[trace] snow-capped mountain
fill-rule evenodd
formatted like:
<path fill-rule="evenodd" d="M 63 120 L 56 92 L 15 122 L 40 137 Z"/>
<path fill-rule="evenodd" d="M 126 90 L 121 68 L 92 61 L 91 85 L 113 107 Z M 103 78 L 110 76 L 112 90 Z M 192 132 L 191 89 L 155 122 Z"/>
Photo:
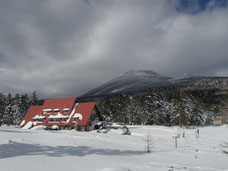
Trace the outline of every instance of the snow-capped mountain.
<path fill-rule="evenodd" d="M 148 70 L 138 70 L 136 71 L 131 71 L 127 72 L 124 74 L 96 88 L 91 90 L 83 95 L 84 97 L 89 96 L 98 96 L 114 94 L 122 93 L 137 92 L 141 91 L 146 90 L 154 86 L 163 86 L 167 84 L 171 78 L 166 76 L 163 76 L 155 72 Z"/>
<path fill-rule="evenodd" d="M 161 75 L 153 71 L 149 70 L 132 70 L 134 71 L 129 71 L 124 74 L 119 76 L 120 77 L 115 78 L 108 82 L 98 87 L 93 89 L 86 93 L 82 95 L 83 98 L 87 97 L 110 96 L 114 96 L 114 95 L 122 93 L 127 94 L 135 94 L 140 92 L 144 92 L 150 89 L 155 88 L 174 87 L 197 88 L 211 88 L 215 86 L 219 87 L 228 85 L 228 78 L 218 77 L 204 77 L 190 76 L 173 78 L 166 76 Z"/>
<path fill-rule="evenodd" d="M 104 118 L 119 122 L 130 124 L 153 124 L 171 126 L 171 125 L 190 126 L 209 125 L 213 123 L 215 118 L 220 118 L 221 123 L 228 123 L 227 109 L 228 107 L 228 77 L 214 77 L 184 76 L 173 78 L 161 75 L 152 71 L 144 70 L 139 70 L 137 71 L 130 71 L 110 81 L 105 84 L 90 91 L 78 99 L 82 101 L 100 101 L 99 106 Z"/>

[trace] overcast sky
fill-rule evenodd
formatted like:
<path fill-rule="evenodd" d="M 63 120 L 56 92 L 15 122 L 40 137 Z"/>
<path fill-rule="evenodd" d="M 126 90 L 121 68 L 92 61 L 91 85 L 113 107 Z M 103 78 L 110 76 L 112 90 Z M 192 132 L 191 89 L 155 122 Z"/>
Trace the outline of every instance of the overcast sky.
<path fill-rule="evenodd" d="M 131 0 L 0 0 L 0 92 L 7 93 L 30 93 L 36 89 L 40 97 L 61 97 L 78 96 L 130 70 L 147 69 L 152 70 L 161 74 L 171 76 L 185 74 L 223 76 L 228 76 L 228 15 L 227 0 Z"/>

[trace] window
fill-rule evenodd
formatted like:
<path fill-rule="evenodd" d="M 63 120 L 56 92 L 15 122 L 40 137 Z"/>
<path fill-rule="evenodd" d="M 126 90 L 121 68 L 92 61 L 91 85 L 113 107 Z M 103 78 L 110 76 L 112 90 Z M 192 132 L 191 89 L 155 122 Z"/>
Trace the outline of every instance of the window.
<path fill-rule="evenodd" d="M 69 112 L 69 108 L 64 108 L 63 111 L 63 113 L 68 113 Z"/>
<path fill-rule="evenodd" d="M 62 118 L 62 122 L 66 122 L 68 118 Z"/>
<path fill-rule="evenodd" d="M 53 109 L 44 109 L 43 112 L 43 114 L 50 114 L 52 110 Z"/>
<path fill-rule="evenodd" d="M 76 123 L 79 118 L 77 117 L 75 118 L 73 118 L 73 123 Z"/>
<path fill-rule="evenodd" d="M 91 116 L 91 120 L 95 120 L 96 114 L 96 110 L 93 110 Z"/>
<path fill-rule="evenodd" d="M 92 111 L 93 116 L 94 115 L 97 113 L 95 109 Z"/>
<path fill-rule="evenodd" d="M 56 115 L 60 110 L 61 109 L 59 109 L 55 109 L 53 110 Z"/>
<path fill-rule="evenodd" d="M 49 121 L 51 123 L 56 123 L 60 122 L 60 119 L 58 118 L 50 118 Z"/>
<path fill-rule="evenodd" d="M 54 122 L 54 119 L 49 119 L 49 122 L 52 123 Z"/>
<path fill-rule="evenodd" d="M 42 123 L 43 121 L 43 119 L 37 119 L 38 124 L 39 123 Z"/>

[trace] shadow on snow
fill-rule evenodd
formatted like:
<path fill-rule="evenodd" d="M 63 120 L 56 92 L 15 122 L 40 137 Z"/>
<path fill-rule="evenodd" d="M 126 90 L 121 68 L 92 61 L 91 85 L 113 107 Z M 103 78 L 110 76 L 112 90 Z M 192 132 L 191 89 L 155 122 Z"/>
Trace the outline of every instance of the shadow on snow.
<path fill-rule="evenodd" d="M 0 132 L 13 133 L 30 133 L 32 132 L 17 130 L 19 131 L 15 130 L 10 130 L 4 129 L 0 129 Z"/>
<path fill-rule="evenodd" d="M 0 159 L 13 157 L 25 155 L 44 155 L 54 157 L 75 156 L 84 156 L 96 154 L 97 155 L 115 155 L 119 156 L 134 155 L 138 155 L 145 154 L 145 152 L 141 151 L 135 151 L 127 150 L 123 151 L 112 149 L 99 149 L 93 148 L 86 146 L 59 146 L 55 147 L 49 146 L 42 146 L 38 144 L 29 144 L 13 142 L 14 143 L 2 144 L 0 146 Z"/>

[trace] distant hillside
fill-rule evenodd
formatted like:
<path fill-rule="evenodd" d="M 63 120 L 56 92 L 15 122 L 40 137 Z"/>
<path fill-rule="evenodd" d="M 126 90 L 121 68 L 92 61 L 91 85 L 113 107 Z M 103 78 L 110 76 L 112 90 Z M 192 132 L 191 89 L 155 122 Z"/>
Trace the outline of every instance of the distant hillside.
<path fill-rule="evenodd" d="M 115 78 L 108 82 L 100 86 L 89 91 L 81 96 L 78 100 L 86 101 L 87 99 L 91 100 L 96 99 L 102 99 L 111 97 L 114 97 L 119 94 L 131 94 L 131 95 L 145 92 L 151 89 L 156 88 L 164 89 L 165 88 L 175 88 L 179 87 L 187 89 L 206 89 L 223 88 L 228 85 L 228 77 L 204 77 L 190 76 L 178 78 L 173 78 L 166 76 L 161 75 L 153 71 L 149 70 L 137 70 L 135 71 L 130 71 L 116 78 Z"/>
<path fill-rule="evenodd" d="M 163 76 L 152 71 L 142 70 L 138 71 L 131 71 L 127 72 L 124 74 L 96 88 L 91 90 L 85 94 L 84 93 L 83 97 L 92 96 L 102 96 L 115 94 L 124 93 L 141 92 L 155 86 L 164 86 L 168 84 L 169 82 L 168 80 L 172 78 L 164 76 Z"/>
<path fill-rule="evenodd" d="M 128 124 L 154 124 L 170 126 L 174 125 L 187 126 L 196 125 L 194 126 L 208 125 L 212 124 L 215 118 L 220 118 L 222 123 L 228 123 L 227 109 L 228 99 L 228 77 L 202 77 L 192 76 L 173 78 L 161 75 L 152 71 L 142 70 L 138 71 L 130 71 L 88 92 L 78 99 L 80 101 L 99 101 L 99 108 L 103 115 L 107 120 L 111 120 Z"/>

